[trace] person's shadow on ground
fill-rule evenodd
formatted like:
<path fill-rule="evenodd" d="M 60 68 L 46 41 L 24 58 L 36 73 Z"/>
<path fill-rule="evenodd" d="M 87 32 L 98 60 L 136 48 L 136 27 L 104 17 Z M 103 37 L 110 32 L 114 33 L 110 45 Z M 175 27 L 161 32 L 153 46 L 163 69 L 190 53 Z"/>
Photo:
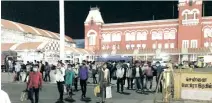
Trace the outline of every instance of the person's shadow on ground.
<path fill-rule="evenodd" d="M 132 93 L 125 92 L 123 92 L 119 94 L 127 95 L 130 95 Z"/>
<path fill-rule="evenodd" d="M 64 101 L 61 101 L 59 101 L 59 100 L 54 103 L 66 103 L 64 102 L 65 101 L 70 103 L 74 103 L 76 101 L 72 98 L 66 98 L 65 97 Z"/>
<path fill-rule="evenodd" d="M 80 100 L 83 101 L 86 103 L 88 103 L 92 101 L 91 98 L 87 97 Z"/>

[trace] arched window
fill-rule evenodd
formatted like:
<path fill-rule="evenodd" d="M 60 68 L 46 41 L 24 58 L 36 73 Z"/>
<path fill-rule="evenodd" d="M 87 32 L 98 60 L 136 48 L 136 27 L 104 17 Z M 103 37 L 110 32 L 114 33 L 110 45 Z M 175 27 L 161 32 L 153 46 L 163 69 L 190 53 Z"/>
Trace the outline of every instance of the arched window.
<path fill-rule="evenodd" d="M 208 47 L 209 45 L 208 41 L 207 43 L 206 41 L 204 44 L 205 47 Z"/>
<path fill-rule="evenodd" d="M 157 40 L 162 40 L 163 38 L 163 31 L 159 30 L 161 31 L 158 31 L 157 36 Z"/>
<path fill-rule="evenodd" d="M 138 40 L 142 40 L 142 32 L 140 31 L 138 31 L 136 35 L 136 39 Z"/>
<path fill-rule="evenodd" d="M 103 35 L 102 33 L 102 39 L 103 37 L 102 41 L 105 42 L 106 42 L 107 36 L 108 35 L 104 33 Z"/>
<path fill-rule="evenodd" d="M 131 33 L 130 39 L 131 41 L 135 41 L 135 38 L 136 34 L 133 30 Z"/>
<path fill-rule="evenodd" d="M 117 33 L 113 33 L 112 36 L 112 41 L 121 41 L 121 33 L 119 32 Z"/>
<path fill-rule="evenodd" d="M 130 41 L 130 36 L 131 36 L 129 32 L 125 32 L 125 39 L 126 41 Z"/>
<path fill-rule="evenodd" d="M 171 30 L 169 34 L 169 39 L 175 39 L 176 37 L 176 30 Z"/>
<path fill-rule="evenodd" d="M 112 48 L 114 51 L 116 49 L 116 45 L 113 45 Z"/>
<path fill-rule="evenodd" d="M 200 12 L 198 9 L 193 9 L 194 10 L 191 10 L 192 15 L 193 13 L 193 19 L 197 19 L 198 15 Z"/>
<path fill-rule="evenodd" d="M 142 47 L 143 49 L 146 48 L 146 44 L 142 44 Z"/>
<path fill-rule="evenodd" d="M 107 35 L 107 42 L 111 42 L 111 34 L 109 32 Z"/>
<path fill-rule="evenodd" d="M 91 35 L 88 37 L 89 41 L 89 45 L 95 45 L 96 43 L 96 36 L 95 35 Z"/>
<path fill-rule="evenodd" d="M 126 44 L 126 49 L 130 49 L 130 44 Z"/>
<path fill-rule="evenodd" d="M 152 33 L 152 40 L 156 40 L 157 38 L 157 33 L 158 35 L 157 31 L 152 31 L 151 35 Z"/>
<path fill-rule="evenodd" d="M 193 12 L 193 19 L 197 19 L 197 12 Z"/>
<path fill-rule="evenodd" d="M 190 11 L 190 10 L 187 9 L 182 11 L 182 15 L 184 18 L 184 20 L 188 20 L 188 15 Z"/>
<path fill-rule="evenodd" d="M 164 31 L 164 38 L 165 40 L 170 39 L 169 34 L 170 36 L 170 31 Z"/>
<path fill-rule="evenodd" d="M 105 50 L 106 49 L 105 45 L 102 45 L 102 49 Z"/>
<path fill-rule="evenodd" d="M 112 36 L 112 41 L 117 41 L 117 37 L 116 33 L 112 33 L 111 38 Z"/>
<path fill-rule="evenodd" d="M 205 28 L 204 31 L 204 37 L 207 38 L 210 36 L 211 36 L 212 31 L 211 30 L 210 28 Z"/>

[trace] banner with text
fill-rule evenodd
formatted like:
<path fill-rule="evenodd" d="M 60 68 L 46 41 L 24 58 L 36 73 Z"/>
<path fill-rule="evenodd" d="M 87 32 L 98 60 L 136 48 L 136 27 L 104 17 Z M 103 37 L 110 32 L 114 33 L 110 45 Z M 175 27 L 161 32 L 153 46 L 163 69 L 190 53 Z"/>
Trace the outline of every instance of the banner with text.
<path fill-rule="evenodd" d="M 180 82 L 181 80 L 181 85 L 180 83 L 181 89 L 181 98 L 184 99 L 201 100 L 212 100 L 212 73 L 200 73 L 194 72 L 192 73 L 182 73 L 180 77 L 181 77 Z"/>

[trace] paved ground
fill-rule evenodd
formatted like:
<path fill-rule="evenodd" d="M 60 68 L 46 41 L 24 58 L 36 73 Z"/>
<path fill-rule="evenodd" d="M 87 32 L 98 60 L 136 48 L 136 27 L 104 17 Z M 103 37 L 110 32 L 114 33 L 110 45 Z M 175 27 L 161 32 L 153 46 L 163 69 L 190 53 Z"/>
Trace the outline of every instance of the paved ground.
<path fill-rule="evenodd" d="M 154 103 L 154 100 L 155 94 L 150 92 L 141 93 L 137 93 L 133 90 L 124 90 L 125 92 L 125 94 L 120 94 L 116 92 L 116 87 L 112 87 L 112 96 L 114 96 L 110 99 L 107 99 L 107 103 Z M 42 91 L 40 93 L 40 102 L 38 103 L 56 103 L 57 100 L 59 96 L 56 85 L 54 84 L 44 84 Z M 6 91 L 9 95 L 12 102 L 13 103 L 22 103 L 20 100 L 20 95 L 21 91 L 25 89 L 25 85 L 22 83 L 3 83 L 3 87 L 2 89 Z M 81 92 L 82 91 L 74 92 L 75 95 L 73 97 L 74 100 L 70 101 L 70 100 L 65 101 L 65 103 L 99 103 L 97 102 L 101 99 L 97 97 L 95 97 L 93 92 L 94 86 L 87 86 L 87 99 L 84 101 L 80 100 Z M 170 102 L 173 103 L 204 103 L 202 102 L 184 101 L 178 101 L 174 102 Z M 161 94 L 157 94 L 156 98 L 159 102 L 161 98 Z M 23 103 L 30 103 L 30 101 L 27 101 Z M 68 96 L 64 96 L 65 99 Z M 207 103 L 209 103 L 208 101 Z"/>
<path fill-rule="evenodd" d="M 155 96 L 151 93 L 141 94 L 137 93 L 133 90 L 125 90 L 126 94 L 121 94 L 114 92 L 116 91 L 116 87 L 112 87 L 112 91 L 113 99 L 108 99 L 108 103 L 138 103 L 138 102 L 143 100 L 148 101 L 153 100 L 151 99 Z M 43 87 L 42 91 L 40 93 L 40 103 L 55 103 L 59 96 L 58 93 L 57 88 L 55 84 L 45 84 Z M 21 91 L 25 89 L 25 85 L 21 83 L 3 83 L 4 87 L 2 89 L 6 91 L 9 95 L 12 101 L 12 103 L 21 103 L 20 100 L 20 95 Z M 87 91 L 87 97 L 92 98 L 86 102 L 87 101 L 81 101 L 80 99 L 81 93 L 81 91 L 75 92 L 75 94 L 73 97 L 76 103 L 94 103 L 98 102 L 99 98 L 95 97 L 93 92 L 94 86 L 88 86 Z M 147 103 L 149 102 L 144 102 Z"/>

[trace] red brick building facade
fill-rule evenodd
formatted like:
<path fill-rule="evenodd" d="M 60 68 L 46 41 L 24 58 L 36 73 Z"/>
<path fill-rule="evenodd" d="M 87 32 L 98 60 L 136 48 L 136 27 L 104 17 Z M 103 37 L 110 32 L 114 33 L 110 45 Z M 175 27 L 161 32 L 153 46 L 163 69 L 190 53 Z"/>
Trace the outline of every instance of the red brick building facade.
<path fill-rule="evenodd" d="M 116 23 L 112 23 L 106 24 L 103 20 L 99 8 L 91 8 L 87 17 L 84 23 L 85 29 L 85 49 L 89 49 L 95 51 L 97 55 L 107 54 L 111 55 L 115 55 L 136 56 L 137 59 L 148 59 L 156 56 L 160 54 L 165 53 L 174 57 L 176 61 L 187 60 L 195 60 L 196 57 L 200 55 L 206 55 L 211 53 L 210 48 L 212 45 L 211 39 L 212 35 L 212 17 L 202 17 L 202 0 L 180 0 L 178 5 L 178 9 L 179 15 L 178 19 L 157 20 L 145 21 L 132 22 Z"/>

